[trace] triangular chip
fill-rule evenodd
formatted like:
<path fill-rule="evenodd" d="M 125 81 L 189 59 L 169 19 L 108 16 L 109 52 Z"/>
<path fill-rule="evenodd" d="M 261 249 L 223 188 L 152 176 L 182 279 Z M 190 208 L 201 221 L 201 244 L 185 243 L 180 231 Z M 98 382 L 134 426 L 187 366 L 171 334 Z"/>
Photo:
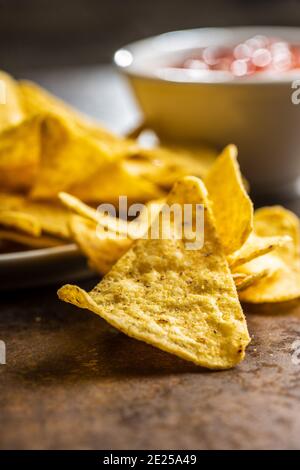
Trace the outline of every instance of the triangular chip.
<path fill-rule="evenodd" d="M 261 208 L 255 212 L 254 223 L 256 233 L 261 236 L 283 236 L 287 235 L 292 239 L 270 253 L 255 259 L 237 269 L 248 273 L 257 271 L 263 269 L 268 269 L 271 273 L 267 277 L 262 279 L 254 285 L 240 293 L 240 297 L 244 302 L 259 303 L 280 302 L 292 300 L 300 297 L 300 258 L 299 254 L 300 226 L 298 217 L 290 211 L 278 206 Z"/>
<path fill-rule="evenodd" d="M 204 247 L 198 250 L 188 250 L 184 239 L 149 239 L 138 240 L 103 279 L 101 283 L 88 293 L 75 286 L 66 285 L 58 291 L 59 297 L 63 300 L 93 311 L 114 326 L 128 335 L 202 366 L 214 369 L 226 369 L 234 366 L 243 359 L 246 347 L 250 340 L 245 320 L 226 258 L 214 227 L 213 217 L 208 202 L 205 188 L 198 178 L 187 177 L 177 183 L 168 198 L 168 204 L 193 204 L 204 204 Z"/>
<path fill-rule="evenodd" d="M 241 248 L 250 234 L 253 228 L 253 205 L 245 189 L 237 160 L 237 148 L 233 145 L 228 145 L 217 159 L 210 169 L 204 180 L 206 186 L 212 203 L 213 212 L 215 217 L 217 230 L 222 242 L 225 252 L 229 254 Z"/>

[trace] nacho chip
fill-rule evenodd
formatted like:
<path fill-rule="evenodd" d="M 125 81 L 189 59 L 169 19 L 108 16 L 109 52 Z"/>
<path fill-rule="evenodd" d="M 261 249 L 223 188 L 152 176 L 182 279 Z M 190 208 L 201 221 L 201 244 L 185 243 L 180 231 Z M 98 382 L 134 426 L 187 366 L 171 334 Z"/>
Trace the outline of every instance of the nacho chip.
<path fill-rule="evenodd" d="M 42 153 L 39 174 L 33 187 L 30 194 L 33 199 L 55 199 L 59 191 L 69 190 L 75 183 L 79 184 L 95 174 L 94 173 L 102 168 L 113 155 L 113 150 L 111 146 L 90 137 L 71 121 L 68 121 L 57 115 L 48 115 L 44 117 L 41 128 L 41 139 Z"/>
<path fill-rule="evenodd" d="M 22 103 L 17 83 L 11 76 L 4 72 L 0 70 L 0 133 L 5 129 L 18 124 L 21 123 L 25 116 L 24 115 Z"/>
<path fill-rule="evenodd" d="M 158 213 L 164 203 L 164 199 L 150 201 L 144 206 L 145 210 L 140 213 L 134 220 L 130 222 L 104 213 L 93 208 L 84 203 L 77 198 L 67 193 L 61 192 L 59 196 L 60 201 L 68 208 L 75 213 L 92 221 L 111 232 L 113 232 L 126 235 L 133 239 L 140 238 L 139 234 L 144 233 L 148 228 L 148 222 L 154 220 L 154 218 Z"/>
<path fill-rule="evenodd" d="M 168 197 L 168 204 L 205 204 L 205 244 L 201 250 L 186 250 L 185 240 L 171 239 L 156 239 L 138 240 L 114 266 L 98 286 L 88 293 L 76 286 L 66 285 L 57 292 L 62 300 L 92 311 L 126 334 L 202 366 L 214 369 L 226 369 L 234 366 L 243 359 L 246 347 L 250 340 L 244 316 L 240 306 L 232 277 L 223 251 L 215 231 L 213 219 L 207 199 L 206 190 L 198 178 L 188 177 L 178 182 Z"/>
<path fill-rule="evenodd" d="M 75 109 L 33 82 L 22 80 L 19 83 L 19 89 L 24 109 L 28 115 L 42 115 L 51 114 L 59 116 L 68 121 L 73 122 L 83 130 L 87 131 L 87 133 L 99 139 L 111 141 L 115 141 L 119 139 L 114 135 L 91 120 L 88 116 L 84 115 Z"/>
<path fill-rule="evenodd" d="M 23 121 L 22 123 L 8 128 L 3 131 L 0 136 L 0 184 L 1 190 L 26 190 L 30 188 L 34 181 L 37 173 L 40 155 L 40 117 L 33 117 Z"/>
<path fill-rule="evenodd" d="M 134 202 L 145 202 L 153 199 L 157 199 L 165 196 L 165 192 L 160 189 L 158 185 L 147 180 L 130 172 L 123 160 L 117 160 L 108 164 L 90 178 L 88 178 L 81 184 L 77 183 L 70 188 L 69 192 L 85 202 L 96 203 L 101 201 L 107 203 L 117 204 L 120 196 L 127 196 L 129 203 Z"/>
<path fill-rule="evenodd" d="M 207 148 L 184 148 L 172 146 L 167 147 L 163 147 L 143 148 L 144 147 L 133 148 L 130 155 L 127 156 L 124 165 L 131 173 L 157 184 L 163 188 L 170 189 L 179 178 L 189 175 L 201 177 L 205 176 L 216 158 L 217 154 L 214 150 Z"/>
<path fill-rule="evenodd" d="M 75 215 L 71 216 L 70 225 L 71 236 L 78 245 L 83 253 L 87 256 L 90 267 L 101 275 L 106 274 L 118 260 L 129 248 L 132 244 L 133 240 L 129 235 L 131 234 L 138 238 L 138 233 L 145 233 L 159 212 L 163 204 L 163 201 L 154 201 L 149 203 L 136 219 L 129 224 L 124 232 L 124 236 L 122 237 L 114 231 L 107 230 L 107 227 L 101 225 L 97 219 L 93 221 L 81 216 Z M 86 206 L 89 210 L 93 211 L 93 209 Z"/>
<path fill-rule="evenodd" d="M 45 248 L 59 246 L 63 245 L 64 241 L 60 239 L 53 237 L 44 235 L 37 237 L 17 232 L 10 230 L 4 230 L 0 229 L 0 240 L 11 242 L 27 247 L 39 249 L 37 248 Z"/>
<path fill-rule="evenodd" d="M 69 211 L 57 203 L 37 202 L 32 201 L 22 196 L 18 196 L 5 193 L 0 193 L 0 221 L 1 219 L 1 213 L 5 213 L 10 212 L 11 216 L 10 221 L 10 226 L 19 230 L 22 229 L 22 220 L 24 225 L 25 217 L 35 225 L 36 229 L 54 236 L 68 239 L 70 235 L 68 225 L 70 216 Z M 23 230 L 28 231 L 28 224 L 26 227 L 23 225 Z M 18 220 L 18 213 L 20 216 L 20 220 Z"/>
<path fill-rule="evenodd" d="M 274 250 L 278 247 L 283 246 L 292 239 L 288 236 L 270 236 L 272 237 L 259 236 L 253 232 L 247 240 L 243 246 L 237 251 L 227 257 L 231 270 L 250 261 L 258 257 L 266 254 Z"/>
<path fill-rule="evenodd" d="M 261 280 L 256 284 L 241 292 L 240 297 L 242 301 L 253 303 L 265 303 L 289 301 L 300 297 L 300 259 L 299 254 L 300 226 L 298 216 L 280 206 L 261 208 L 255 212 L 254 222 L 255 232 L 261 236 L 283 236 L 288 235 L 291 240 L 268 254 L 253 260 L 245 265 L 238 268 L 240 270 L 251 272 L 257 271 L 259 269 L 269 269 L 272 273 L 268 277 Z"/>
<path fill-rule="evenodd" d="M 127 234 L 128 230 L 127 222 L 117 218 L 102 214 L 101 212 L 90 206 L 84 203 L 79 199 L 70 194 L 64 192 L 60 192 L 58 196 L 62 203 L 68 208 L 72 211 L 100 225 L 110 231 L 120 233 Z"/>
<path fill-rule="evenodd" d="M 253 229 L 253 205 L 244 187 L 237 160 L 237 148 L 233 145 L 228 145 L 213 165 L 204 180 L 211 201 L 216 223 L 217 230 L 223 245 L 226 254 L 230 254 L 242 247 Z"/>
<path fill-rule="evenodd" d="M 103 228 L 90 220 L 77 215 L 71 216 L 70 225 L 71 236 L 81 250 L 87 257 L 94 270 L 101 275 L 105 275 L 124 253 L 128 250 L 132 243 L 132 240 L 128 238 L 122 238 L 116 237 L 116 233 L 107 231 Z M 100 231 L 102 232 L 102 236 L 100 235 Z"/>
<path fill-rule="evenodd" d="M 24 213 L 17 211 L 9 211 L 11 210 L 3 211 L 0 210 L 0 226 L 8 227 L 12 227 L 16 229 L 29 234 L 33 236 L 37 237 L 41 235 L 41 226 L 37 218 L 30 214 Z"/>
<path fill-rule="evenodd" d="M 251 286 L 261 279 L 269 275 L 270 271 L 267 269 L 263 269 L 260 271 L 254 272 L 249 274 L 241 272 L 237 272 L 233 273 L 233 277 L 236 287 L 238 291 L 239 292 Z"/>

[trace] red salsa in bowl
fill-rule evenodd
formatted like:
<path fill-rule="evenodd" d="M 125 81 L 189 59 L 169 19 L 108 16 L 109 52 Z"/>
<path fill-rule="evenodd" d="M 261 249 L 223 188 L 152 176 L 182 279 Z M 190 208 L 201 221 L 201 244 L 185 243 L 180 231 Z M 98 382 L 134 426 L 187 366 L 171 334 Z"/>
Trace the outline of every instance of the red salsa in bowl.
<path fill-rule="evenodd" d="M 224 46 L 214 46 L 196 49 L 188 52 L 177 62 L 172 63 L 168 68 L 185 70 L 196 74 L 207 73 L 214 71 L 229 73 L 232 77 L 244 77 L 251 76 L 265 72 L 275 74 L 280 74 L 300 68 L 300 45 L 290 44 L 289 42 L 276 38 L 256 35 L 243 42 L 239 43 L 232 47 Z"/>

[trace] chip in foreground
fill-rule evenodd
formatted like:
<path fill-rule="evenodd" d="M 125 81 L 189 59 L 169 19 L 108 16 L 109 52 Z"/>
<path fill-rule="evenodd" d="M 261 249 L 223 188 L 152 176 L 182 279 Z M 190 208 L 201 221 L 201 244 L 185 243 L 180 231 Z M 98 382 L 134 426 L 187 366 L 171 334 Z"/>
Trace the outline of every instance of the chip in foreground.
<path fill-rule="evenodd" d="M 203 204 L 205 208 L 204 213 L 204 246 L 197 250 L 187 250 L 184 239 L 171 238 L 167 239 L 142 239 L 135 242 L 129 250 L 113 267 L 100 283 L 89 294 L 76 286 L 66 285 L 58 291 L 59 298 L 82 308 L 89 309 L 126 334 L 201 366 L 213 369 L 228 369 L 239 363 L 244 357 L 246 347 L 250 340 L 246 323 L 223 249 L 216 234 L 211 211 L 209 206 L 205 187 L 198 178 L 188 177 L 179 181 L 172 190 L 167 200 L 167 204 Z"/>

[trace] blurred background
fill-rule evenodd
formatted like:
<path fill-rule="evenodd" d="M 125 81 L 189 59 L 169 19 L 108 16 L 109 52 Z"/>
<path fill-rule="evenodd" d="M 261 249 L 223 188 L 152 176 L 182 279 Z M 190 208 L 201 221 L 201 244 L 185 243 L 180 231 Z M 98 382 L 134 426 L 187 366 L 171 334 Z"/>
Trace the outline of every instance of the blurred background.
<path fill-rule="evenodd" d="M 109 63 L 114 50 L 125 43 L 147 36 L 170 30 L 203 26 L 248 25 L 300 25 L 300 0 L 210 0 L 206 1 L 192 0 L 0 0 L 0 67 L 14 73 L 28 69 L 49 67 L 87 65 Z"/>

